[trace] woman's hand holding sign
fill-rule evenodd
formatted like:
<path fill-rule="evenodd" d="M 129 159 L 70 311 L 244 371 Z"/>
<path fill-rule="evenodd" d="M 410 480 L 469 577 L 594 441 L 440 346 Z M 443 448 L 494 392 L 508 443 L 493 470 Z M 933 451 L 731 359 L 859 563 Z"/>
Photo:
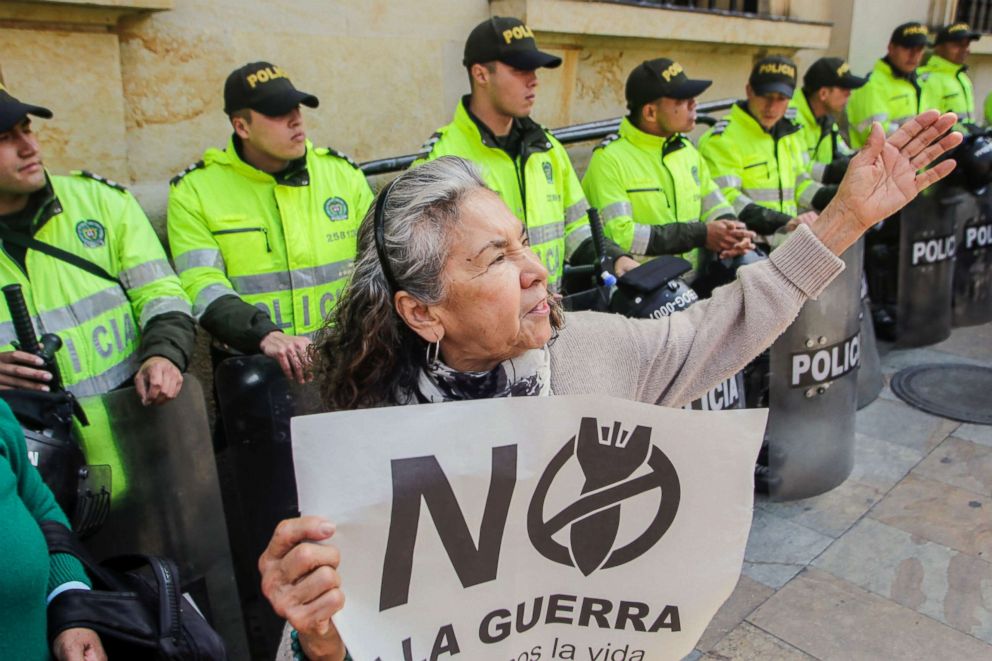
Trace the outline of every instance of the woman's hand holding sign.
<path fill-rule="evenodd" d="M 311 661 L 324 660 L 341 661 L 345 656 L 345 647 L 332 621 L 332 616 L 342 608 L 345 600 L 338 571 L 340 555 L 336 546 L 315 543 L 329 539 L 334 533 L 334 525 L 325 519 L 314 515 L 281 521 L 259 561 L 263 593 L 279 616 L 285 618 L 297 632 L 302 646 Z"/>

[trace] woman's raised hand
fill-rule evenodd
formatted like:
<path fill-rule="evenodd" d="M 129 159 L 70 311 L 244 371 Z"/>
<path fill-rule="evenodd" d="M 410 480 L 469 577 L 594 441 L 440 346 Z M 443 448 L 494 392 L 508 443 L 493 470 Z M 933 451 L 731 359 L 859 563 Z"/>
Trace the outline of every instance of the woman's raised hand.
<path fill-rule="evenodd" d="M 814 231 L 826 245 L 839 255 L 871 227 L 898 211 L 916 197 L 919 192 L 948 175 L 956 167 L 953 160 L 944 160 L 928 170 L 922 170 L 962 141 L 962 135 L 957 132 L 947 133 L 958 120 L 955 114 L 929 110 L 907 122 L 886 140 L 879 124 L 874 124 L 864 147 L 854 156 L 833 200 L 813 226 Z"/>
<path fill-rule="evenodd" d="M 865 146 L 852 160 L 836 196 L 866 229 L 896 212 L 917 196 L 919 192 L 948 175 L 955 167 L 954 160 L 946 160 L 927 170 L 923 170 L 940 156 L 961 143 L 962 134 L 954 132 L 944 135 L 958 121 L 954 113 L 941 114 L 935 110 L 930 110 L 907 122 L 886 140 L 879 124 L 873 126 Z"/>

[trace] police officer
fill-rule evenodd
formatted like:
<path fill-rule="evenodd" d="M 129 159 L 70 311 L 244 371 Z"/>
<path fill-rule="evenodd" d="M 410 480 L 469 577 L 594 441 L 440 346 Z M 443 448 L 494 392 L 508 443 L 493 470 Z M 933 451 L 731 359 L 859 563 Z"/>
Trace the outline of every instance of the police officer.
<path fill-rule="evenodd" d="M 224 91 L 225 111 L 234 130 L 226 150 L 208 149 L 201 160 L 171 181 L 168 209 L 168 234 L 176 265 L 199 322 L 215 338 L 214 362 L 234 352 L 262 353 L 277 360 L 287 377 L 302 383 L 306 377 L 307 349 L 340 295 L 357 250 L 357 229 L 374 196 L 358 165 L 331 148 L 314 148 L 307 138 L 300 104 L 316 109 L 318 98 L 296 89 L 284 70 L 267 62 L 253 62 L 236 69 L 227 78 Z"/>
<path fill-rule="evenodd" d="M 877 61 L 865 85 L 852 93 L 847 109 L 851 145 L 855 148 L 862 147 L 874 122 L 879 122 L 888 136 L 904 123 L 923 111 L 937 106 L 926 84 L 926 75 L 917 75 L 929 34 L 926 26 L 916 21 L 899 25 L 892 33 L 885 57 Z"/>
<path fill-rule="evenodd" d="M 21 102 L 0 85 L 0 228 L 3 234 L 0 270 L 4 284 L 20 283 L 37 331 L 59 335 L 64 346 L 55 354 L 64 387 L 79 397 L 102 394 L 133 382 L 143 404 L 161 404 L 178 396 L 194 343 L 195 329 L 189 302 L 151 226 L 134 197 L 120 185 L 87 172 L 75 172 L 69 177 L 47 173 L 29 115 L 49 119 L 53 113 L 45 108 Z M 0 352 L 0 387 L 48 391 L 52 376 L 34 354 L 8 349 Z M 0 346 L 9 347 L 15 338 L 8 309 L 0 304 Z M 66 259 L 74 259 L 102 269 L 108 277 L 101 277 Z M 70 258 L 52 254 L 51 247 L 72 254 Z"/>
<path fill-rule="evenodd" d="M 698 269 L 699 249 L 707 249 L 722 257 L 736 256 L 750 250 L 753 234 L 739 221 L 710 176 L 708 167 L 686 135 L 696 124 L 696 97 L 711 85 L 711 81 L 689 79 L 681 65 L 669 59 L 660 58 L 644 62 L 631 71 L 624 91 L 630 115 L 622 119 L 618 134 L 607 137 L 594 151 L 582 183 L 588 199 L 600 212 L 606 235 L 621 247 L 639 257 L 669 254 L 684 256 Z"/>
<path fill-rule="evenodd" d="M 980 39 L 981 33 L 973 31 L 967 23 L 956 23 L 941 28 L 936 35 L 934 49 L 920 72 L 926 72 L 928 85 L 939 110 L 957 114 L 962 125 L 976 123 L 973 85 L 966 72 L 968 67 L 965 62 L 970 52 L 970 42 Z"/>
<path fill-rule="evenodd" d="M 425 145 L 418 163 L 447 155 L 461 156 L 480 165 L 485 182 L 499 193 L 510 209 L 526 226 L 531 246 L 549 272 L 549 286 L 560 290 L 564 261 L 587 262 L 592 260 L 593 252 L 587 214 L 588 204 L 565 149 L 550 133 L 529 117 L 536 97 L 537 69 L 559 67 L 560 58 L 538 50 L 532 31 L 517 18 L 491 17 L 474 28 L 466 41 L 463 61 L 470 79 L 471 93 L 460 100 L 452 122 L 435 133 Z M 606 247 L 618 275 L 639 264 L 612 243 Z"/>
<path fill-rule="evenodd" d="M 842 178 L 853 153 L 841 135 L 836 119 L 842 115 L 852 91 L 866 84 L 866 79 L 852 75 L 848 63 L 840 58 L 827 57 L 819 59 L 811 65 L 804 75 L 802 88 L 794 95 L 787 115 L 802 128 L 801 134 L 810 160 L 810 171 L 814 180 L 829 184 L 838 184 Z"/>
<path fill-rule="evenodd" d="M 798 224 L 812 219 L 809 209 L 821 210 L 828 203 L 836 189 L 813 181 L 806 166 L 807 156 L 799 125 L 784 117 L 796 86 L 796 65 L 783 56 L 771 56 L 759 60 L 752 69 L 746 89 L 746 100 L 737 102 L 726 116 L 702 136 L 698 147 L 712 175 L 739 218 L 750 229 L 762 235 L 771 235 L 780 229 L 791 230 Z"/>

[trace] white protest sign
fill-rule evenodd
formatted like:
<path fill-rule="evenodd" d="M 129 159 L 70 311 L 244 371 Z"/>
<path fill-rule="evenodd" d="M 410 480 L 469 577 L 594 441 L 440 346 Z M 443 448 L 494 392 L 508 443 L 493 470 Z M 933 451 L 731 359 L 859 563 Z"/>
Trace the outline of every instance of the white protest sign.
<path fill-rule="evenodd" d="M 765 428 L 766 410 L 703 412 L 671 409 L 601 396 L 496 399 L 351 411 L 294 418 L 291 425 L 300 510 L 334 520 L 346 606 L 334 619 L 355 661 L 449 659 L 628 661 L 679 659 L 689 653 L 738 580 L 751 521 L 753 501 L 753 466 Z"/>

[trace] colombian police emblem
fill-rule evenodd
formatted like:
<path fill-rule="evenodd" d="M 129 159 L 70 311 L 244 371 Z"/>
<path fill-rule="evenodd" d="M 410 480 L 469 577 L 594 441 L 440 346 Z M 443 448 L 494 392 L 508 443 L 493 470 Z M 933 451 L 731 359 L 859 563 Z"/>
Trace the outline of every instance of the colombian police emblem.
<path fill-rule="evenodd" d="M 341 197 L 331 197 L 326 200 L 324 204 L 324 210 L 330 220 L 334 221 L 347 219 L 348 215 L 348 205 Z"/>
<path fill-rule="evenodd" d="M 102 224 L 95 220 L 90 219 L 81 221 L 76 225 L 76 232 L 78 237 L 84 245 L 90 248 L 95 248 L 103 246 L 105 242 L 105 229 Z"/>
<path fill-rule="evenodd" d="M 552 167 L 550 162 L 545 161 L 542 165 L 543 170 L 548 183 L 549 184 L 553 184 L 553 174 Z"/>

